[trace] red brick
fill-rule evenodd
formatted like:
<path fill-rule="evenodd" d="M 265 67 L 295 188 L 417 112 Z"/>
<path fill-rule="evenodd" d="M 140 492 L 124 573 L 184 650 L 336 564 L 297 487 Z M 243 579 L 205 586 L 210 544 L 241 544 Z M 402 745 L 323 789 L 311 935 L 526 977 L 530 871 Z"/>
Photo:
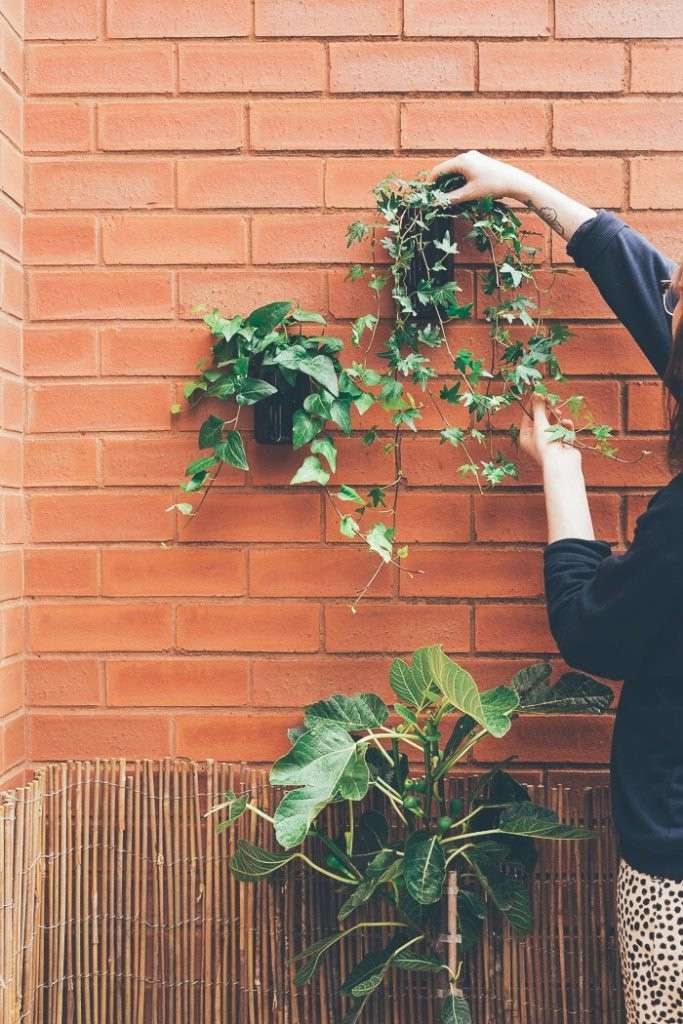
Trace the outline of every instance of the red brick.
<path fill-rule="evenodd" d="M 371 189 L 391 173 L 404 178 L 411 178 L 430 167 L 430 159 L 423 157 L 398 157 L 394 155 L 387 155 L 380 157 L 369 157 L 365 156 L 330 158 L 326 160 L 325 175 L 325 207 L 333 207 L 375 209 L 375 200 Z"/>
<path fill-rule="evenodd" d="M 22 553 L 19 548 L 10 548 L 0 551 L 0 600 L 4 601 L 19 598 L 23 595 L 23 578 Z"/>
<path fill-rule="evenodd" d="M 26 591 L 29 596 L 92 596 L 98 594 L 98 578 L 97 553 L 94 549 L 76 548 L 35 548 L 26 550 Z"/>
<path fill-rule="evenodd" d="M 236 494 L 216 492 L 205 503 L 200 515 L 188 522 L 184 536 L 186 541 L 278 542 L 285 541 L 316 541 L 320 539 L 320 493 L 299 493 L 291 490 L 281 494 L 275 493 Z"/>
<path fill-rule="evenodd" d="M 30 720 L 31 750 L 32 758 L 37 761 L 50 761 L 56 759 L 71 758 L 76 750 L 80 758 L 161 758 L 170 754 L 170 719 L 165 716 L 149 714 L 113 713 L 101 714 L 46 714 L 34 713 Z"/>
<path fill-rule="evenodd" d="M 346 270 L 331 270 L 328 275 L 329 279 L 330 299 L 329 309 L 333 316 L 355 318 L 362 313 L 375 312 L 377 303 L 374 292 L 370 290 L 366 280 L 348 281 Z M 462 271 L 458 276 L 458 285 L 462 289 L 458 296 L 459 301 L 464 304 L 472 301 L 473 278 L 471 271 Z M 386 285 L 380 292 L 380 316 L 391 316 L 393 311 L 390 285 Z"/>
<path fill-rule="evenodd" d="M 676 99 L 664 103 L 651 99 L 628 98 L 621 100 L 561 100 L 554 104 L 553 144 L 556 148 L 568 150 L 658 150 L 678 150 L 683 148 L 683 102 Z"/>
<path fill-rule="evenodd" d="M 28 191 L 28 208 L 35 210 L 70 209 L 118 209 L 168 207 L 172 206 L 174 189 L 173 164 L 170 160 L 127 160 L 95 158 L 81 161 L 53 160 L 29 163 L 27 169 Z"/>
<path fill-rule="evenodd" d="M 111 215 L 102 223 L 103 261 L 109 264 L 140 264 L 245 263 L 247 258 L 247 224 L 242 217 L 228 214 L 204 215 L 191 214 L 185 215 L 140 214 L 136 215 Z"/>
<path fill-rule="evenodd" d="M 295 707 L 299 708 L 335 693 L 355 693 L 361 689 L 378 693 L 387 700 L 396 699 L 387 683 L 392 658 L 387 656 L 373 657 L 334 657 L 318 655 L 314 657 L 270 658 L 254 659 L 252 663 L 254 693 L 252 698 L 257 707 Z"/>
<path fill-rule="evenodd" d="M 24 261 L 26 265 L 93 264 L 97 262 L 95 217 L 87 215 L 49 215 L 29 216 L 24 219 Z"/>
<path fill-rule="evenodd" d="M 198 304 L 207 310 L 218 308 L 226 315 L 232 315 L 238 312 L 245 316 L 253 308 L 284 297 L 290 298 L 303 308 L 324 311 L 325 301 L 325 278 L 322 272 L 315 270 L 246 270 L 214 270 L 208 271 L 188 270 L 179 272 L 179 302 L 182 316 L 196 317 L 198 313 L 192 312 Z"/>
<path fill-rule="evenodd" d="M 98 33 L 98 7 L 97 0 L 66 0 L 62 3 L 56 4 L 42 0 L 25 0 L 25 39 L 80 39 L 95 38 Z"/>
<path fill-rule="evenodd" d="M 613 376 L 616 368 L 619 375 L 632 375 L 641 376 L 651 374 L 655 372 L 631 336 L 624 327 L 606 324 L 597 326 L 580 324 L 571 324 L 572 338 L 558 350 L 558 357 L 565 374 L 591 374 Z"/>
<path fill-rule="evenodd" d="M 0 380 L 0 423 L 5 430 L 22 432 L 24 424 L 24 386 L 23 382 L 14 378 L 9 377 Z"/>
<path fill-rule="evenodd" d="M 431 42 L 371 42 L 333 43 L 330 48 L 330 88 L 332 92 L 426 92 L 471 91 L 475 88 L 474 47 L 472 43 L 441 43 Z"/>
<path fill-rule="evenodd" d="M 287 41 L 283 42 L 229 42 L 181 43 L 179 49 L 179 88 L 181 93 L 239 92 L 272 92 L 279 93 L 292 91 L 292 74 L 296 76 L 296 92 L 321 92 L 325 84 L 325 52 L 322 44 L 314 42 Z"/>
<path fill-rule="evenodd" d="M 670 479 L 671 474 L 666 463 L 665 448 L 665 438 L 651 436 L 631 438 L 617 438 L 617 446 L 620 461 L 609 459 L 596 455 L 584 459 L 584 474 L 588 486 L 642 487 L 662 485 Z M 642 454 L 645 450 L 650 451 L 649 455 Z"/>
<path fill-rule="evenodd" d="M 27 662 L 27 695 L 29 706 L 91 705 L 101 704 L 98 663 L 96 659 L 78 658 L 41 658 L 30 658 Z"/>
<path fill-rule="evenodd" d="M 3 191 L 9 195 L 20 205 L 24 206 L 24 175 L 25 167 L 22 154 L 7 140 L 3 139 L 0 142 L 0 180 Z"/>
<path fill-rule="evenodd" d="M 631 76 L 631 88 L 632 92 L 675 93 L 683 92 L 683 46 L 679 43 L 653 44 L 640 43 L 632 47 Z"/>
<path fill-rule="evenodd" d="M 22 492 L 5 491 L 0 497 L 0 542 L 7 544 L 22 544 L 24 539 L 24 500 Z"/>
<path fill-rule="evenodd" d="M 25 151 L 29 153 L 47 152 L 45 153 L 87 151 L 92 148 L 93 126 L 93 109 L 90 103 L 66 101 L 28 101 L 25 105 L 24 135 Z"/>
<path fill-rule="evenodd" d="M 27 48 L 28 93 L 48 95 L 76 93 L 97 94 L 168 93 L 174 91 L 173 46 L 165 42 L 141 43 L 118 43 L 110 41 L 90 43 L 67 43 L 57 46 L 46 44 L 34 44 Z"/>
<path fill-rule="evenodd" d="M 222 0 L 195 0 L 191 5 L 178 4 L 177 0 L 109 0 L 107 7 L 107 34 L 111 37 L 133 38 L 142 37 L 160 37 L 245 36 L 249 34 L 251 17 L 249 0 L 231 0 L 230 4 Z"/>
<path fill-rule="evenodd" d="M 102 371 L 104 375 L 124 376 L 153 375 L 191 375 L 195 373 L 198 361 L 208 354 L 212 338 L 206 326 L 183 323 L 173 324 L 121 326 L 105 327 L 101 333 L 101 349 Z"/>
<path fill-rule="evenodd" d="M 436 491 L 417 491 L 405 490 L 400 495 L 397 512 L 397 537 L 402 543 L 421 542 L 446 542 L 450 543 L 470 540 L 470 500 L 467 495 L 447 493 Z"/>
<path fill-rule="evenodd" d="M 403 572 L 400 577 L 400 594 L 406 597 L 536 597 L 543 595 L 542 562 L 540 552 L 528 549 L 512 550 L 457 546 L 439 547 L 420 546 L 412 547 L 407 558 L 402 562 Z"/>
<path fill-rule="evenodd" d="M 353 99 L 311 100 L 283 99 L 276 101 L 254 101 L 250 108 L 251 143 L 254 150 L 372 150 L 393 149 L 397 143 L 396 110 L 393 102 L 379 99 Z"/>
<path fill-rule="evenodd" d="M 391 479 L 394 465 L 393 454 L 384 452 L 379 442 L 369 446 L 361 445 L 357 439 L 340 438 L 335 441 L 338 451 L 337 479 L 354 484 L 375 484 L 378 479 Z M 301 451 L 282 449 L 278 447 L 254 444 L 248 453 L 250 460 L 252 482 L 257 485 L 287 485 L 302 462 L 303 456 Z"/>
<path fill-rule="evenodd" d="M 256 548 L 250 552 L 249 595 L 260 597 L 355 597 L 371 579 L 377 567 L 377 557 L 364 546 L 353 547 L 315 549 L 315 555 L 309 546 L 305 548 L 278 547 L 274 549 Z M 368 597 L 387 596 L 391 593 L 392 571 L 388 566 L 377 577 L 367 593 Z"/>
<path fill-rule="evenodd" d="M 22 215 L 20 209 L 13 203 L 1 196 L 0 201 L 0 250 L 19 262 L 22 257 Z"/>
<path fill-rule="evenodd" d="M 144 541 L 169 540 L 172 529 L 170 516 L 165 511 L 167 496 L 157 492 L 127 490 L 119 493 L 105 491 L 53 494 L 34 494 L 30 501 L 31 537 L 32 542 Z"/>
<path fill-rule="evenodd" d="M 521 757 L 526 762 L 546 764 L 561 763 L 592 763 L 605 764 L 609 762 L 614 715 L 567 714 L 563 715 L 546 715 L 522 716 L 514 722 L 513 728 L 502 740 L 487 736 L 474 747 L 474 756 L 477 762 L 497 762 L 510 756 Z"/>
<path fill-rule="evenodd" d="M 394 652 L 411 651 L 422 646 L 442 644 L 447 651 L 466 651 L 469 647 L 469 607 L 464 604 L 449 604 L 379 603 L 373 602 L 361 605 L 355 615 L 347 604 L 330 605 L 325 608 L 326 636 L 326 651 L 331 652 Z"/>
<path fill-rule="evenodd" d="M 304 157 L 235 157 L 201 158 L 188 157 L 178 162 L 178 204 L 180 208 L 196 209 L 273 207 L 316 207 L 322 205 L 322 160 Z"/>
<path fill-rule="evenodd" d="M 547 36 L 549 31 L 548 10 L 544 0 L 521 0 L 515 5 L 514 18 L 501 6 L 490 4 L 473 4 L 467 0 L 451 0 L 447 6 L 436 0 L 405 0 L 405 31 L 407 35 L 424 36 Z"/>
<path fill-rule="evenodd" d="M 318 263 L 347 263 L 370 262 L 372 255 L 370 242 L 349 247 L 345 239 L 351 216 L 347 213 L 331 214 L 306 213 L 302 214 L 267 214 L 254 216 L 252 229 L 253 260 L 255 264 Z M 384 262 L 385 254 L 377 242 L 376 262 Z"/>
<path fill-rule="evenodd" d="M 251 601 L 245 604 L 216 604 L 208 608 L 205 603 L 179 605 L 177 612 L 178 647 L 187 651 L 254 652 L 313 652 L 319 649 L 319 610 L 317 605 L 289 602 L 262 603 Z"/>
<path fill-rule="evenodd" d="M 102 592 L 104 596 L 192 596 L 196 595 L 215 596 L 238 596 L 246 593 L 246 575 L 245 554 L 241 550 L 185 546 L 161 548 L 119 548 L 105 549 L 102 553 Z"/>
<path fill-rule="evenodd" d="M 0 313 L 0 368 L 14 374 L 19 374 L 22 369 L 22 330 L 19 324 Z"/>
<path fill-rule="evenodd" d="M 577 270 L 571 274 L 559 274 L 555 275 L 548 271 L 538 271 L 535 276 L 535 282 L 541 291 L 540 298 L 535 289 L 528 292 L 530 298 L 540 305 L 543 314 L 546 318 L 595 319 L 615 319 L 614 314 L 602 298 L 598 290 L 586 272 Z M 479 285 L 477 300 L 477 313 L 480 318 L 491 303 L 491 297 L 485 294 L 481 286 L 481 275 L 478 275 Z"/>
<path fill-rule="evenodd" d="M 537 100 L 497 100 L 466 99 L 462 100 L 416 100 L 403 103 L 401 119 L 401 145 L 406 149 L 446 150 L 454 147 L 461 150 L 473 147 L 490 150 L 503 149 L 540 150 L 545 148 L 546 122 L 546 104 Z"/>
<path fill-rule="evenodd" d="M 0 49 L 2 56 L 2 64 L 3 72 L 16 88 L 23 93 L 25 76 L 24 71 L 24 42 L 20 34 L 12 30 L 5 19 L 7 17 L 6 6 L 3 6 L 3 21 L 0 30 Z"/>
<path fill-rule="evenodd" d="M 171 388 L 168 383 L 146 383 L 104 384 L 40 384 L 33 387 L 30 394 L 29 427 L 30 432 L 55 432 L 67 430 L 115 430 L 130 429 L 145 430 L 166 429 L 170 423 Z"/>
<path fill-rule="evenodd" d="M 20 763 L 26 758 L 26 717 L 23 713 L 19 713 L 13 718 L 4 723 L 2 739 L 3 765 L 4 769 Z"/>
<path fill-rule="evenodd" d="M 11 604 L 6 601 L 0 608 L 0 657 L 7 658 L 23 654 L 25 646 L 24 641 L 24 603 Z"/>
<path fill-rule="evenodd" d="M 172 641 L 172 609 L 168 604 L 108 602 L 96 603 L 82 601 L 77 603 L 34 603 L 29 608 L 29 649 L 35 652 L 48 651 L 80 652 L 97 651 L 154 651 L 169 647 Z"/>
<path fill-rule="evenodd" d="M 93 375 L 97 369 L 97 343 L 95 330 L 90 327 L 42 327 L 26 326 L 24 333 L 24 370 L 27 377 Z"/>
<path fill-rule="evenodd" d="M 102 318 L 107 319 L 152 319 L 170 317 L 173 313 L 171 273 L 167 271 L 87 269 L 70 272 L 54 271 L 36 271 L 29 275 L 29 315 L 37 320 Z"/>
<path fill-rule="evenodd" d="M 23 268 L 6 259 L 2 262 L 0 292 L 5 313 L 21 319 L 24 315 L 24 304 L 25 276 Z"/>
<path fill-rule="evenodd" d="M 0 131 L 19 147 L 22 143 L 23 121 L 23 106 L 22 99 L 16 91 L 4 81 L 0 81 Z"/>
<path fill-rule="evenodd" d="M 555 42 L 505 42 L 486 42 L 480 45 L 480 91 L 551 92 L 622 92 L 625 80 L 625 47 L 618 43 Z"/>
<path fill-rule="evenodd" d="M 659 381 L 629 383 L 627 387 L 627 425 L 629 431 L 668 431 L 669 427 L 665 399 L 665 390 Z"/>
<path fill-rule="evenodd" d="M 9 487 L 20 487 L 22 480 L 22 464 L 21 441 L 19 436 L 8 435 L 0 436 L 0 484 Z"/>
<path fill-rule="evenodd" d="M 182 100 L 136 101 L 101 103 L 98 109 L 99 144 L 103 150 L 120 151 L 153 150 L 222 150 L 239 149 L 242 144 L 242 104 L 229 100 Z"/>
<path fill-rule="evenodd" d="M 51 436 L 47 438 L 26 438 L 24 442 L 24 482 L 27 487 L 44 486 L 62 486 L 87 485 L 97 478 L 97 452 L 95 439 L 83 437 L 67 438 L 56 438 Z"/>
<path fill-rule="evenodd" d="M 176 721 L 177 755 L 196 758 L 214 757 L 221 760 L 264 762 L 270 763 L 286 752 L 290 745 L 287 736 L 287 730 L 301 723 L 300 714 L 237 714 L 178 715 Z"/>
<path fill-rule="evenodd" d="M 151 485 L 164 484 L 176 487 L 185 479 L 185 467 L 198 456 L 197 439 L 189 434 L 181 436 L 163 433 L 149 439 L 135 435 L 127 437 L 107 437 L 102 440 L 102 476 L 104 485 Z M 219 477 L 219 487 L 244 485 L 245 472 L 225 465 Z M 188 520 L 181 520 L 189 525 Z"/>
<path fill-rule="evenodd" d="M 637 209 L 654 209 L 677 210 L 683 208 L 683 180 L 680 174 L 680 159 L 676 157 L 644 157 L 631 160 L 630 205 Z"/>
<path fill-rule="evenodd" d="M 400 0 L 318 0 L 314 6 L 298 0 L 256 0 L 256 34 L 262 36 L 300 36 L 395 35 L 401 32 Z"/>
<path fill-rule="evenodd" d="M 579 38 L 606 37 L 610 38 L 675 37 L 679 35 L 677 21 L 680 14 L 678 0 L 652 0 L 646 6 L 632 3 L 628 0 L 616 0 L 607 7 L 590 0 L 556 0 L 556 33 L 558 37 Z"/>
<path fill-rule="evenodd" d="M 505 494 L 493 492 L 474 496 L 476 539 L 481 542 L 499 541 L 508 542 L 547 542 L 547 519 L 543 494 Z M 596 536 L 609 541 L 617 540 L 619 535 L 619 516 L 620 500 L 617 494 L 598 494 L 590 493 L 589 502 Z"/>
<path fill-rule="evenodd" d="M 0 716 L 4 717 L 18 711 L 24 711 L 24 686 L 22 661 L 17 659 L 11 662 L 5 662 L 0 668 Z"/>
<path fill-rule="evenodd" d="M 491 603 L 477 606 L 475 610 L 475 646 L 478 651 L 496 652 L 548 652 L 555 651 L 555 643 L 548 628 L 546 607 L 542 604 Z"/>
<path fill-rule="evenodd" d="M 130 660 L 117 659 L 106 662 L 106 682 L 107 704 L 111 706 L 134 707 L 215 707 L 243 706 L 249 702 L 249 665 L 247 659 L 233 658 L 189 658 Z"/>
<path fill-rule="evenodd" d="M 626 499 L 627 518 L 626 527 L 626 537 L 629 542 L 632 540 L 638 517 L 646 511 L 647 505 L 653 495 L 654 491 L 650 491 L 644 494 L 629 494 Z"/>

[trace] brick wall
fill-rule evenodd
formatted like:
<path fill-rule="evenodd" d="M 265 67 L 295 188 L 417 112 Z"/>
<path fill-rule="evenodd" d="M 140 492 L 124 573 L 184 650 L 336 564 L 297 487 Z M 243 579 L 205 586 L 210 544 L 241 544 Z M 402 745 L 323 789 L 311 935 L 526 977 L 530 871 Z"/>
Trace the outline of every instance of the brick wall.
<path fill-rule="evenodd" d="M 23 49 L 21 12 L 10 4 L 0 4 L 0 785 L 11 785 L 20 779 L 25 761 L 24 667 L 23 663 L 24 633 L 22 543 L 24 536 L 24 513 L 22 493 L 22 440 L 24 395 L 21 374 L 21 342 L 23 307 L 22 252 L 23 174 L 22 137 L 23 85 Z"/>
<path fill-rule="evenodd" d="M 250 476 L 226 472 L 196 521 L 181 530 L 165 511 L 194 449 L 198 413 L 172 418 L 168 410 L 210 339 L 192 309 L 199 302 L 233 313 L 282 296 L 328 313 L 340 328 L 371 308 L 366 287 L 346 283 L 345 226 L 371 207 L 370 187 L 391 170 L 411 174 L 462 148 L 478 147 L 519 163 L 590 204 L 616 209 L 675 257 L 683 236 L 683 58 L 678 1 L 519 0 L 513 7 L 473 0 L 256 0 L 26 0 L 25 219 L 26 320 L 27 674 L 31 758 L 169 754 L 269 760 L 278 752 L 303 703 L 335 690 L 385 686 L 391 656 L 439 641 L 489 685 L 503 681 L 522 664 L 553 653 L 542 600 L 541 563 L 545 527 L 538 473 L 526 464 L 522 483 L 479 498 L 455 476 L 452 456 L 424 435 L 405 446 L 409 485 L 400 514 L 400 536 L 413 544 L 409 563 L 426 574 L 409 579 L 383 574 L 354 618 L 347 602 L 372 569 L 365 551 L 342 540 L 318 490 L 285 485 L 299 457 L 249 443 Z M 547 305 L 572 322 L 577 335 L 563 357 L 573 391 L 587 395 L 599 416 L 620 427 L 622 455 L 652 449 L 650 458 L 628 464 L 585 459 L 598 536 L 623 544 L 649 492 L 667 479 L 660 389 L 635 345 L 614 321 L 585 275 L 559 276 Z M 527 720 L 482 756 L 514 752 L 531 765 L 596 766 L 608 761 L 611 718 Z M 387 478 L 381 451 L 344 443 L 339 478 L 360 485 Z M 546 237 L 547 263 L 566 264 L 565 246 Z M 12 294 L 17 254 L 7 251 L 8 291 Z M 463 331 L 463 342 L 482 343 L 483 328 Z M 2 377 L 10 386 L 17 369 L 9 360 Z"/>

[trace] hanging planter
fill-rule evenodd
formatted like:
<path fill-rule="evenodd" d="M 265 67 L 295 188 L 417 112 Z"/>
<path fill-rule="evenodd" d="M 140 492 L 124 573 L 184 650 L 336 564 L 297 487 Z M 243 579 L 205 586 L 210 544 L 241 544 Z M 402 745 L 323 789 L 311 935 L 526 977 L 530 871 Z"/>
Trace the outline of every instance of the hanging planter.
<path fill-rule="evenodd" d="M 274 445 L 291 444 L 293 439 L 293 425 L 295 412 L 301 409 L 306 396 L 310 393 L 309 379 L 300 374 L 295 374 L 293 383 L 277 365 L 267 366 L 258 365 L 256 376 L 278 389 L 275 393 L 259 401 L 254 408 L 254 435 L 256 442 L 266 445 Z"/>
<path fill-rule="evenodd" d="M 428 210 L 408 206 L 404 215 L 406 234 L 414 240 L 415 252 L 405 274 L 404 282 L 407 293 L 414 296 L 414 317 L 416 324 L 421 327 L 431 322 L 438 324 L 440 317 L 438 303 L 427 297 L 433 290 L 441 288 L 454 278 L 455 268 L 454 250 L 448 247 L 453 244 L 453 213 L 435 209 Z M 445 191 L 459 187 L 465 181 L 459 176 L 449 175 L 437 182 L 438 187 Z"/>

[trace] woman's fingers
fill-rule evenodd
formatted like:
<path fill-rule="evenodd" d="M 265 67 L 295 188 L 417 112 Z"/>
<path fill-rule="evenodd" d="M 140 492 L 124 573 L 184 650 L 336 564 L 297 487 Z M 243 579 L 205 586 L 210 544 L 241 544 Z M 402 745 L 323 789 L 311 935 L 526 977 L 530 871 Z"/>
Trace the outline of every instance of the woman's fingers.
<path fill-rule="evenodd" d="M 461 156 L 455 156 L 439 163 L 433 167 L 429 174 L 429 179 L 433 181 L 445 174 L 454 173 L 465 173 L 462 163 Z"/>

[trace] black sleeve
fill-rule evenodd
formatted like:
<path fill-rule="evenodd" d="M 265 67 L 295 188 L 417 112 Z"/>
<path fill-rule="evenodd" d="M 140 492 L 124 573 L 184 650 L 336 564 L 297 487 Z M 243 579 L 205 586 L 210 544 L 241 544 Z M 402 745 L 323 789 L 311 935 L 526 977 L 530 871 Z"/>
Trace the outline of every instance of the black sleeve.
<path fill-rule="evenodd" d="M 568 243 L 567 252 L 577 266 L 586 269 L 610 308 L 629 331 L 658 374 L 662 376 L 667 363 L 672 343 L 671 322 L 663 307 L 661 281 L 671 277 L 675 264 L 664 256 L 643 236 L 610 211 L 599 210 L 596 216 L 584 222 L 576 231 Z"/>
<path fill-rule="evenodd" d="M 683 510 L 671 504 L 670 493 L 659 491 L 638 519 L 632 543 L 625 553 L 615 555 L 606 541 L 565 538 L 549 543 L 544 550 L 544 577 L 549 625 L 562 657 L 571 667 L 613 679 L 624 679 L 637 673 L 650 644 L 672 613 L 678 614 L 683 593 L 683 562 L 680 526 Z"/>

